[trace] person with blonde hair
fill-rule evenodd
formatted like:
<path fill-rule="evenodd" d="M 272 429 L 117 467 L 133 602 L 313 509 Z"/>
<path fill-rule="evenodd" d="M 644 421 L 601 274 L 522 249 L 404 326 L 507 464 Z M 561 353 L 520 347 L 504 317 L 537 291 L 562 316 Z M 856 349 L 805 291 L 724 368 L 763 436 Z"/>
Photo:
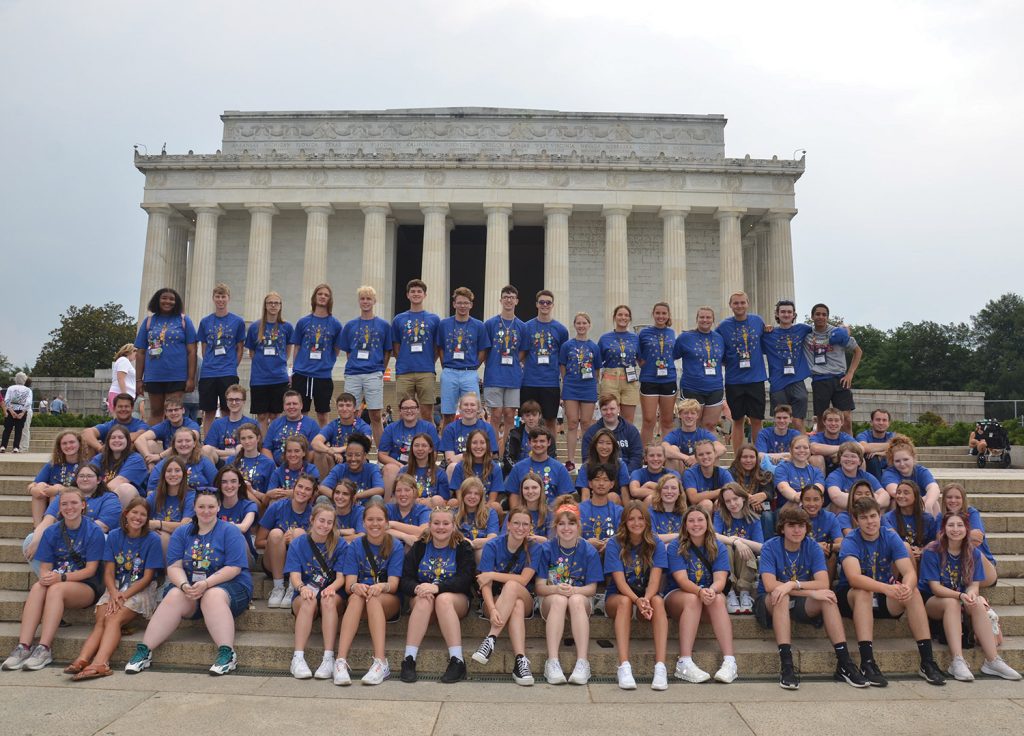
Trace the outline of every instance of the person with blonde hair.
<path fill-rule="evenodd" d="M 201 320 L 197 329 L 197 340 L 202 346 L 202 362 L 198 384 L 200 408 L 203 412 L 203 436 L 207 435 L 219 408 L 225 415 L 229 409 L 225 391 L 239 383 L 238 375 L 246 338 L 245 319 L 227 310 L 231 296 L 230 289 L 226 283 L 219 283 L 213 288 L 212 297 L 215 310 Z"/>
<path fill-rule="evenodd" d="M 293 367 L 290 388 L 302 397 L 302 414 L 307 414 L 313 406 L 317 415 L 317 425 L 326 425 L 334 388 L 332 372 L 341 348 L 342 325 L 333 315 L 333 292 L 329 284 L 323 283 L 315 287 L 310 299 L 311 313 L 301 318 L 296 324 L 289 343 Z"/>
<path fill-rule="evenodd" d="M 374 442 L 379 448 L 382 433 L 383 387 L 383 374 L 391 358 L 393 343 L 390 323 L 374 314 L 374 309 L 377 299 L 376 291 L 372 286 L 364 285 L 357 289 L 359 316 L 344 324 L 339 345 L 347 355 L 345 367 L 345 391 L 355 396 L 357 408 L 365 402 L 369 414 Z"/>
<path fill-rule="evenodd" d="M 288 365 L 288 352 L 294 330 L 293 326 L 283 318 L 283 300 L 279 293 L 272 291 L 264 297 L 261 318 L 250 325 L 247 332 L 245 346 L 249 351 L 251 366 L 249 385 L 251 394 L 250 401 L 250 412 L 258 418 L 262 432 L 266 434 L 270 422 L 283 412 L 283 397 L 289 386 Z"/>
<path fill-rule="evenodd" d="M 111 384 L 108 390 L 107 403 L 108 411 L 112 417 L 114 413 L 114 398 L 120 394 L 128 394 L 134 398 L 136 394 L 136 371 L 134 361 L 135 353 L 137 349 L 132 343 L 126 343 L 120 347 L 113 357 L 112 364 L 112 377 Z"/>
<path fill-rule="evenodd" d="M 578 437 L 584 435 L 593 422 L 594 409 L 597 401 L 597 376 L 601 366 L 601 353 L 597 345 L 588 336 L 591 320 L 587 313 L 578 311 L 573 320 L 576 335 L 562 344 L 559 351 L 562 381 L 562 400 L 566 415 L 567 460 L 566 467 L 570 472 L 575 469 L 574 462 Z"/>
<path fill-rule="evenodd" d="M 462 397 L 468 394 L 477 394 L 479 390 L 477 371 L 491 347 L 491 342 L 483 322 L 469 315 L 474 303 L 474 293 L 466 287 L 458 287 L 452 293 L 452 304 L 455 314 L 440 320 L 437 330 L 436 350 L 442 366 L 440 382 L 441 392 L 441 410 L 444 428 L 451 424 L 454 419 Z M 495 436 L 493 449 L 497 450 L 497 440 Z"/>

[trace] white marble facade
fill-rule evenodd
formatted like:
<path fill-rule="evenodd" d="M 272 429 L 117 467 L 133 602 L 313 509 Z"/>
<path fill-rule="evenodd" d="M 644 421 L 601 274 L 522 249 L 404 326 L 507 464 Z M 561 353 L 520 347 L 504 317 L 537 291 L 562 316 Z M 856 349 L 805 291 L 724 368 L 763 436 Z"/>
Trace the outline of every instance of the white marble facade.
<path fill-rule="evenodd" d="M 796 214 L 794 187 L 804 170 L 804 160 L 725 158 L 724 116 L 586 113 L 490 108 L 326 112 L 225 112 L 222 149 L 213 154 L 135 156 L 135 165 L 146 177 L 143 207 L 149 214 L 140 298 L 140 317 L 152 292 L 166 284 L 179 289 L 195 319 L 209 312 L 212 286 L 222 280 L 233 288 L 232 309 L 250 320 L 258 318 L 263 295 L 272 288 L 284 296 L 286 318 L 293 321 L 308 311 L 311 286 L 326 281 L 335 289 L 336 316 L 344 320 L 355 316 L 355 289 L 364 282 L 377 287 L 381 316 L 392 317 L 395 292 L 396 231 L 403 224 L 424 225 L 421 275 L 428 284 L 428 308 L 447 316 L 449 299 L 448 234 L 453 225 L 487 226 L 484 312 L 487 316 L 499 310 L 498 293 L 508 278 L 509 227 L 545 227 L 544 284 L 556 294 L 556 316 L 568 323 L 575 311 L 588 311 L 594 319 L 594 337 L 609 328 L 611 307 L 623 301 L 632 305 L 636 323 L 646 323 L 654 301 L 670 302 L 676 327 L 690 326 L 697 306 L 709 303 L 720 315 L 729 292 L 746 289 L 759 313 L 768 314 L 777 299 L 793 297 L 793 265 L 790 219 Z"/>

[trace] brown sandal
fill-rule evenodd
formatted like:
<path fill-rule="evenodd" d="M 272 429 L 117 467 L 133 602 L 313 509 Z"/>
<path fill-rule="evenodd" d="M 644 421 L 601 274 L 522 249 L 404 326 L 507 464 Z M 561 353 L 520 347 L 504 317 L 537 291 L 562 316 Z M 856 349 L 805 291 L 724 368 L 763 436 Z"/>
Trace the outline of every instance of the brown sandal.
<path fill-rule="evenodd" d="M 75 675 L 80 673 L 83 669 L 89 665 L 89 661 L 85 659 L 77 658 L 64 669 L 64 674 Z"/>
<path fill-rule="evenodd" d="M 109 665 L 97 665 L 93 664 L 86 667 L 72 678 L 73 681 L 80 681 L 109 676 L 113 674 L 113 672 Z"/>

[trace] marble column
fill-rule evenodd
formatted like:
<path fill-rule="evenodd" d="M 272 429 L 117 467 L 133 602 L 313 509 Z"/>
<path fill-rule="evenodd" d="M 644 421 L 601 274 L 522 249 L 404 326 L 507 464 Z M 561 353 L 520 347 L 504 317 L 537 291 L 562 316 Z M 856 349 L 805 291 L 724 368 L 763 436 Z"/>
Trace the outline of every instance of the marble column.
<path fill-rule="evenodd" d="M 202 204 L 191 205 L 196 215 L 196 230 L 192 263 L 192 287 L 188 301 L 188 314 L 196 325 L 202 317 L 213 311 L 212 302 L 212 291 L 217 282 L 216 277 L 216 263 L 218 218 L 225 213 L 218 205 Z"/>
<path fill-rule="evenodd" d="M 757 292 L 758 296 L 757 313 L 769 324 L 773 322 L 775 302 L 772 297 L 769 285 L 769 227 L 763 220 L 755 227 L 754 231 L 757 265 Z"/>
<path fill-rule="evenodd" d="M 484 313 L 489 314 L 500 309 L 500 290 L 510 282 L 509 255 L 509 234 L 511 223 L 512 205 L 507 203 L 484 203 L 483 207 L 487 218 L 486 252 L 485 265 Z"/>
<path fill-rule="evenodd" d="M 632 207 L 614 206 L 607 206 L 602 209 L 602 213 L 605 218 L 605 314 L 610 315 L 614 307 L 620 304 L 629 304 L 629 267 L 627 233 L 627 219 Z"/>
<path fill-rule="evenodd" d="M 791 228 L 791 218 L 797 214 L 797 209 L 788 208 L 770 209 L 767 214 L 769 232 L 768 237 L 769 291 L 773 305 L 779 299 L 795 300 Z"/>
<path fill-rule="evenodd" d="M 721 319 L 731 313 L 728 305 L 729 297 L 732 293 L 744 290 L 744 279 L 741 231 L 741 221 L 746 208 L 728 207 L 719 207 L 714 216 L 719 222 L 720 279 L 720 298 L 715 319 Z"/>
<path fill-rule="evenodd" d="M 669 303 L 674 324 L 689 325 L 685 231 L 685 220 L 690 211 L 690 207 L 662 207 L 658 212 L 663 221 L 663 299 Z"/>
<path fill-rule="evenodd" d="M 544 285 L 554 296 L 553 317 L 565 325 L 572 331 L 570 321 L 569 264 L 569 217 L 572 211 L 572 205 L 546 205 L 543 210 L 546 219 L 545 228 Z M 532 295 L 521 295 L 521 299 L 532 299 Z"/>
<path fill-rule="evenodd" d="M 756 240 L 753 233 L 747 233 L 742 240 L 742 253 L 744 288 L 748 296 L 749 311 L 760 314 L 757 310 L 758 299 L 757 280 Z"/>
<path fill-rule="evenodd" d="M 446 219 L 449 211 L 448 205 L 443 203 L 421 203 L 420 207 L 424 217 L 424 224 L 421 278 L 427 285 L 427 295 L 425 301 L 425 309 L 439 315 L 443 318 L 449 314 L 448 273 L 448 236 Z"/>
<path fill-rule="evenodd" d="M 385 252 L 386 224 L 390 209 L 389 205 L 385 203 L 360 203 L 360 207 L 364 214 L 364 222 L 361 285 L 368 285 L 373 287 L 377 293 L 379 301 L 384 292 L 386 267 Z"/>
<path fill-rule="evenodd" d="M 271 278 L 270 273 L 271 261 L 272 221 L 278 210 L 273 204 L 263 203 L 245 204 L 251 215 L 244 309 L 244 317 L 248 322 L 261 319 L 264 299 L 271 287 Z"/>
<path fill-rule="evenodd" d="M 307 221 L 301 297 L 303 304 L 310 298 L 316 286 L 327 281 L 328 220 L 334 209 L 330 203 L 303 203 L 302 206 L 307 214 Z"/>
<path fill-rule="evenodd" d="M 167 270 L 166 281 L 167 285 L 174 289 L 184 298 L 185 293 L 188 244 L 191 228 L 191 224 L 178 214 L 169 220 L 168 234 L 167 257 Z"/>
<path fill-rule="evenodd" d="M 185 290 L 182 294 L 183 300 L 186 308 L 190 301 L 192 292 L 193 274 L 194 270 L 193 268 L 195 253 L 195 240 L 196 230 L 194 221 L 189 221 L 189 237 L 188 250 L 186 258 L 186 267 Z"/>
<path fill-rule="evenodd" d="M 168 223 L 173 210 L 169 205 L 161 203 L 151 204 L 141 204 L 148 214 L 148 221 L 145 245 L 142 279 L 140 289 L 139 321 L 143 320 L 147 313 L 147 304 L 157 290 L 167 285 L 168 231 Z"/>

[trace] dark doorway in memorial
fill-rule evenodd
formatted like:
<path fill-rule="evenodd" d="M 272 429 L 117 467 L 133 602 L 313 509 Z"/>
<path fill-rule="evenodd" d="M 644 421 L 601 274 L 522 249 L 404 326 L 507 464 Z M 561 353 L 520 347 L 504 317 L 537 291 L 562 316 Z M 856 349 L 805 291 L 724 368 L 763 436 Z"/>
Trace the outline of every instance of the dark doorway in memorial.
<path fill-rule="evenodd" d="M 468 287 L 475 295 L 471 316 L 481 320 L 485 319 L 485 315 L 497 311 L 498 305 L 486 304 L 485 293 L 486 226 L 456 226 L 450 234 L 449 281 L 452 291 L 459 287 Z"/>
<path fill-rule="evenodd" d="M 406 296 L 406 285 L 409 280 L 420 277 L 422 268 L 423 235 L 424 227 L 420 225 L 398 225 L 396 235 L 394 307 L 394 314 L 399 314 L 409 309 L 409 302 Z M 436 285 L 428 285 L 428 289 Z"/>
<path fill-rule="evenodd" d="M 519 318 L 526 321 L 537 316 L 535 294 L 544 287 L 544 226 L 513 227 L 509 234 L 510 256 L 509 270 L 511 283 L 519 290 L 519 304 L 515 312 Z"/>

